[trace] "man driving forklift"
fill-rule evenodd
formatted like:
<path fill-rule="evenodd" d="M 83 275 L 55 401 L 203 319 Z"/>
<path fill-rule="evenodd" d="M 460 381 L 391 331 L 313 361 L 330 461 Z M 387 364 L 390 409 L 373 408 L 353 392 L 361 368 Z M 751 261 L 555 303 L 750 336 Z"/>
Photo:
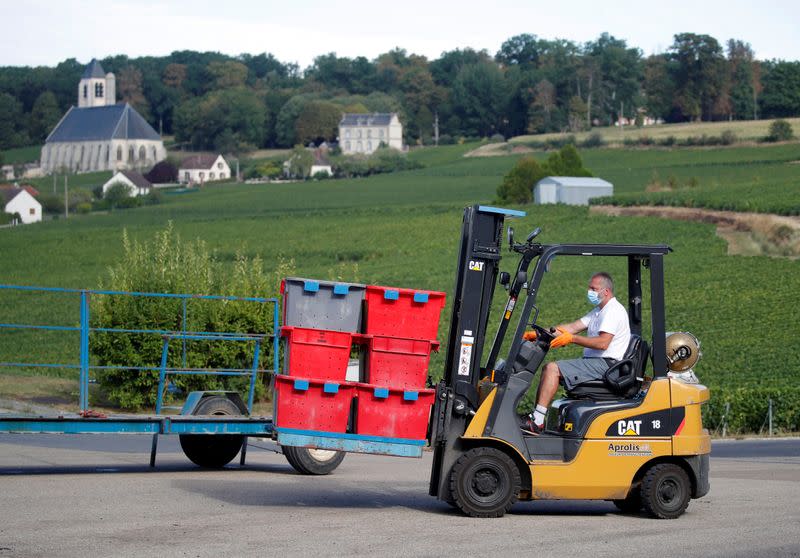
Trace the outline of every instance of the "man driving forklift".
<path fill-rule="evenodd" d="M 606 272 L 599 272 L 592 275 L 589 282 L 587 296 L 588 300 L 594 307 L 589 313 L 574 322 L 562 324 L 555 328 L 560 334 L 550 344 L 551 348 L 563 347 L 571 343 L 584 347 L 583 358 L 549 362 L 544 366 L 537 393 L 535 411 L 522 419 L 522 429 L 530 433 L 539 435 L 544 429 L 545 414 L 561 382 L 568 391 L 578 385 L 593 380 L 601 380 L 609 367 L 623 358 L 631 337 L 628 314 L 625 308 L 614 296 L 614 287 L 612 277 Z M 533 341 L 537 336 L 536 331 L 530 330 L 523 335 L 524 340 Z M 576 335 L 583 331 L 587 331 L 587 336 Z"/>

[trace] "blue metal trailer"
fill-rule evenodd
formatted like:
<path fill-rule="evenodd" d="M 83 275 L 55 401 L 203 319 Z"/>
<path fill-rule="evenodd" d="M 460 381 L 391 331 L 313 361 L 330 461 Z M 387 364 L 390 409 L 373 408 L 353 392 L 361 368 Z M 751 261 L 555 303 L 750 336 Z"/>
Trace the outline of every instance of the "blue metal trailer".
<path fill-rule="evenodd" d="M 280 369 L 280 315 L 278 298 L 267 298 L 178 294 L 0 285 L 0 295 L 16 292 L 78 297 L 79 325 L 0 322 L 0 343 L 11 341 L 10 331 L 67 332 L 79 335 L 78 363 L 0 361 L 0 368 L 46 368 L 78 371 L 79 412 L 44 416 L 0 414 L 0 433 L 55 433 L 68 434 L 107 433 L 152 435 L 151 466 L 155 466 L 159 435 L 179 435 L 184 454 L 196 464 L 206 467 L 222 467 L 239 455 L 241 464 L 245 463 L 248 436 L 269 437 L 277 441 L 291 465 L 303 474 L 328 474 L 340 464 L 346 452 L 362 452 L 411 457 L 421 456 L 425 441 L 420 441 L 309 431 L 282 430 L 275 427 L 272 417 L 252 415 L 256 385 L 260 375 L 275 375 Z M 154 414 L 103 414 L 89 409 L 89 385 L 94 382 L 91 374 L 111 370 L 124 370 L 145 373 L 158 372 L 158 389 Z M 177 331 L 150 329 L 95 327 L 91 325 L 90 300 L 100 297 L 147 297 L 173 300 L 179 304 L 181 329 Z M 190 304 L 194 301 L 244 302 L 272 306 L 272 318 L 261 333 L 191 331 L 187 328 Z M 144 366 L 91 364 L 90 337 L 98 334 L 159 336 L 163 345 L 159 366 Z M 187 344 L 193 341 L 253 343 L 252 364 L 247 368 L 192 368 L 187 366 Z M 236 391 L 191 391 L 181 407 L 165 406 L 165 395 L 171 386 L 169 378 L 176 375 L 240 376 L 249 378 L 246 402 Z M 271 368 L 261 368 L 262 352 L 271 352 Z M 180 365 L 174 365 L 175 358 L 170 359 L 170 347 L 180 351 Z M 179 412 L 167 415 L 168 410 Z"/>

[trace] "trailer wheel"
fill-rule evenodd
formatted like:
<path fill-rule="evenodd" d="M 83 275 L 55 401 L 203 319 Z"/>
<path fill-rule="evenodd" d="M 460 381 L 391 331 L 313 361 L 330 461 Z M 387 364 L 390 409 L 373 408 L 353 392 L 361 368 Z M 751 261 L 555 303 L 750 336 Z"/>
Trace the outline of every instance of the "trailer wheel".
<path fill-rule="evenodd" d="M 185 454 L 192 462 L 201 467 L 218 469 L 223 467 L 235 458 L 241 449 L 244 441 L 244 435 L 216 435 L 194 434 L 181 434 L 179 437 L 181 446 Z M 225 397 L 219 396 L 204 398 L 198 405 L 194 414 L 199 415 L 224 416 L 241 416 L 241 411 L 232 401 Z"/>
<path fill-rule="evenodd" d="M 345 456 L 345 452 L 329 450 L 290 446 L 282 446 L 282 450 L 287 460 L 294 469 L 299 473 L 306 475 L 327 475 L 334 471 L 341 463 Z"/>
<path fill-rule="evenodd" d="M 518 467 L 508 455 L 494 448 L 482 447 L 470 450 L 460 457 L 453 467 L 450 478 L 450 490 L 456 506 L 464 513 L 472 517 L 502 517 L 518 499 L 521 483 L 521 476 Z"/>
<path fill-rule="evenodd" d="M 691 495 L 691 485 L 688 475 L 680 466 L 670 463 L 663 463 L 654 466 L 648 470 L 643 479 L 641 493 L 643 505 L 646 512 L 654 517 L 664 519 L 673 519 L 679 517 L 687 508 Z"/>

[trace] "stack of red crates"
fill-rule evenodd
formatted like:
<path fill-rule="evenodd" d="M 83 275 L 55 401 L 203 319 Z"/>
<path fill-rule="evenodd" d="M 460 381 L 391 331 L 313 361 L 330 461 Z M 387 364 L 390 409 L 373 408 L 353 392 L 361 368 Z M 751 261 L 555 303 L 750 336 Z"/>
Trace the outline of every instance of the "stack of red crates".
<path fill-rule="evenodd" d="M 355 398 L 355 411 L 351 432 L 361 435 L 420 440 L 425 438 L 434 391 L 425 387 L 431 350 L 438 350 L 437 334 L 445 293 L 367 285 L 361 332 L 337 331 L 285 324 L 280 333 L 286 339 L 285 358 L 285 375 L 276 376 L 276 423 L 277 427 L 347 433 L 352 404 Z M 364 382 L 346 382 L 346 373 L 353 342 L 362 345 L 365 350 Z M 284 305 L 290 304 L 284 295 Z"/>
<path fill-rule="evenodd" d="M 425 439 L 430 410 L 434 397 L 434 390 L 425 388 L 431 351 L 438 350 L 437 334 L 445 293 L 378 286 L 366 286 L 364 334 L 362 338 L 366 348 L 365 381 L 357 386 L 355 430 L 356 434 L 396 438 Z"/>

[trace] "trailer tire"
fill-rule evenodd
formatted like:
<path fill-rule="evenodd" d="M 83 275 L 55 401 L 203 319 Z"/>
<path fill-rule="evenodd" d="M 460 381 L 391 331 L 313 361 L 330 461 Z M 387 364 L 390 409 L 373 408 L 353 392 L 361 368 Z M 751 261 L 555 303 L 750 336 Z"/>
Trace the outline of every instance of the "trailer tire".
<path fill-rule="evenodd" d="M 661 463 L 650 468 L 643 477 L 641 493 L 643 505 L 646 512 L 653 517 L 663 519 L 674 519 L 680 516 L 687 508 L 691 495 L 691 483 L 685 469 L 673 463 Z"/>
<path fill-rule="evenodd" d="M 179 438 L 181 447 L 185 455 L 195 464 L 204 468 L 218 469 L 223 467 L 233 460 L 240 451 L 244 441 L 244 435 L 231 435 L 181 434 Z M 221 416 L 241 416 L 241 412 L 238 406 L 228 398 L 220 396 L 214 396 L 203 399 L 196 408 L 194 415 Z"/>
<path fill-rule="evenodd" d="M 521 484 L 521 474 L 516 464 L 506 453 L 491 447 L 478 447 L 465 452 L 456 462 L 452 469 L 450 479 L 450 490 L 456 506 L 465 514 L 472 517 L 502 517 L 518 500 Z"/>
<path fill-rule="evenodd" d="M 290 464 L 298 473 L 306 475 L 326 475 L 331 473 L 340 465 L 344 458 L 346 452 L 331 450 L 324 450 L 301 447 L 289 446 L 282 446 L 282 450 L 287 460 Z"/>

